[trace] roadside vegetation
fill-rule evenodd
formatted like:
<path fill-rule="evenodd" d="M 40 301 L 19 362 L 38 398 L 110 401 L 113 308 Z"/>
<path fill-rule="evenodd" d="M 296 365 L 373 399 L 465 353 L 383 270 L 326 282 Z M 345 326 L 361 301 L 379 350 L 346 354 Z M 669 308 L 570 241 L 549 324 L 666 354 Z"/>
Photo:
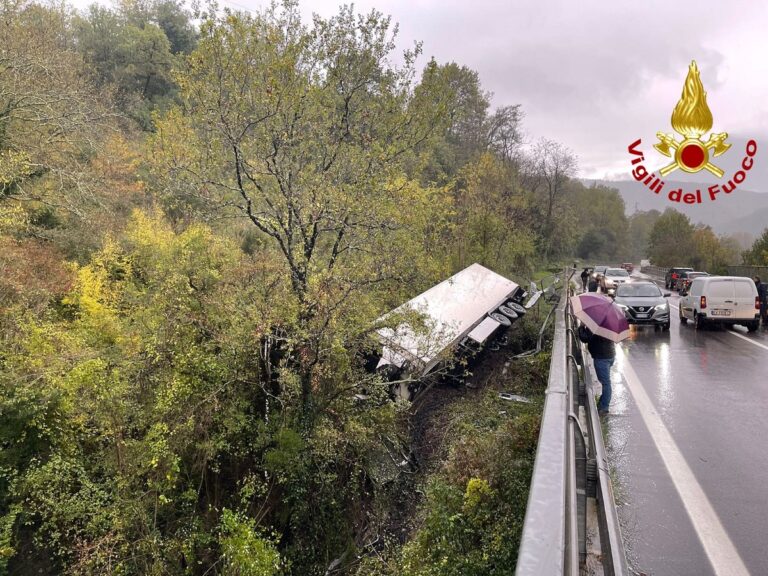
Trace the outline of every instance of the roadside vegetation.
<path fill-rule="evenodd" d="M 511 361 L 509 356 L 534 347 L 543 313 L 538 319 L 527 318 L 516 324 L 509 347 L 486 355 L 468 380 L 470 387 L 435 391 L 417 415 L 413 428 L 418 439 L 414 444 L 419 469 L 417 474 L 403 479 L 392 487 L 393 494 L 416 492 L 422 496 L 410 506 L 407 523 L 391 526 L 392 537 L 379 545 L 376 553 L 361 560 L 355 574 L 385 576 L 405 574 L 417 576 L 456 576 L 470 574 L 510 574 L 514 572 L 533 467 L 550 361 L 551 324 L 543 343 L 544 353 Z M 501 399 L 498 394 L 502 391 L 527 398 L 530 404 Z M 396 538 L 400 534 L 408 534 L 407 538 Z"/>

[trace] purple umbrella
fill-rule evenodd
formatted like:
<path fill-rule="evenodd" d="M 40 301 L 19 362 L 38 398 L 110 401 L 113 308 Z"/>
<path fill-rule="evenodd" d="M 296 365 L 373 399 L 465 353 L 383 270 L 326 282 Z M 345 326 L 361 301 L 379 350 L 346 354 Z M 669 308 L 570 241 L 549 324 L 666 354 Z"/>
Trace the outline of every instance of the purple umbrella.
<path fill-rule="evenodd" d="M 570 297 L 570 301 L 573 313 L 587 328 L 595 334 L 615 342 L 619 342 L 629 337 L 629 326 L 624 313 L 610 298 L 594 293 L 584 293 Z"/>

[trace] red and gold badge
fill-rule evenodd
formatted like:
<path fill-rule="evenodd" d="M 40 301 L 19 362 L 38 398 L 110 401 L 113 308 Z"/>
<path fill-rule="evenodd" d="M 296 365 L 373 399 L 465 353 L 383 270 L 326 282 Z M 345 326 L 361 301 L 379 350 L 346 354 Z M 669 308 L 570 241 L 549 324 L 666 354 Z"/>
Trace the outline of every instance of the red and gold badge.
<path fill-rule="evenodd" d="M 710 151 L 714 158 L 727 151 L 731 145 L 727 143 L 728 133 L 711 133 L 706 143 L 701 137 L 712 129 L 713 117 L 706 100 L 707 94 L 704 90 L 696 62 L 691 61 L 681 97 L 672 113 L 671 124 L 674 130 L 684 138 L 680 143 L 672 134 L 657 132 L 659 142 L 653 146 L 663 155 L 674 158 L 673 162 L 659 170 L 663 177 L 678 168 L 689 173 L 696 173 L 704 168 L 719 178 L 723 177 L 724 171 L 710 162 Z"/>

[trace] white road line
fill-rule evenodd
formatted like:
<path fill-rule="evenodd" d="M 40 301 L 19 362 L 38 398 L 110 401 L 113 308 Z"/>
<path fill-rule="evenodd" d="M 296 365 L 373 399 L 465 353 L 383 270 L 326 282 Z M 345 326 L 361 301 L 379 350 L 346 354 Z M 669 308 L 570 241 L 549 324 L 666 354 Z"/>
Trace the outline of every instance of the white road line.
<path fill-rule="evenodd" d="M 712 566 L 717 576 L 748 576 L 749 572 L 706 495 L 659 415 L 623 351 L 618 347 L 616 353 L 623 356 L 623 374 L 643 420 L 660 454 Z"/>
<path fill-rule="evenodd" d="M 728 331 L 728 333 L 732 335 L 750 343 L 754 345 L 762 348 L 766 350 L 768 350 L 768 346 L 767 346 L 756 341 L 736 332 L 732 331 Z"/>

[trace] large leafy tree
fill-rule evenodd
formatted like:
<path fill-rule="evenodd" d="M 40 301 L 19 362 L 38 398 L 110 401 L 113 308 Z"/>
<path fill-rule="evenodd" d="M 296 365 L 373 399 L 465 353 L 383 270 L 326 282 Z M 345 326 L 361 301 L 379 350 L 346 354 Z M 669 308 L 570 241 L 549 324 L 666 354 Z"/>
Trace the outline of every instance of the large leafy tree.
<path fill-rule="evenodd" d="M 744 252 L 744 262 L 747 264 L 768 266 L 768 228 L 763 231 L 761 236 L 754 242 L 750 249 Z"/>
<path fill-rule="evenodd" d="M 188 70 L 179 76 L 183 104 L 160 121 L 154 144 L 154 170 L 172 211 L 178 215 L 196 213 L 208 218 L 239 216 L 255 228 L 285 269 L 298 310 L 295 362 L 302 377 L 302 399 L 308 412 L 317 385 L 312 382 L 333 341 L 345 342 L 345 326 L 360 326 L 360 312 L 364 318 L 382 287 L 394 294 L 430 272 L 431 235 L 439 232 L 444 201 L 438 191 L 425 189 L 405 177 L 404 161 L 440 127 L 445 110 L 441 85 L 428 69 L 417 91 L 413 85 L 415 52 L 405 52 L 400 68 L 389 63 L 394 46 L 389 20 L 376 13 L 357 17 L 349 7 L 327 21 L 316 17 L 310 27 L 301 24 L 295 4 L 289 3 L 256 15 L 230 13 L 204 24 L 199 47 L 191 57 Z M 355 323 L 337 322 L 355 317 Z M 327 327 L 335 326 L 332 338 Z"/>
<path fill-rule="evenodd" d="M 176 98 L 177 86 L 172 75 L 174 67 L 181 65 L 183 56 L 194 48 L 197 37 L 189 14 L 172 0 L 148 3 L 123 2 L 117 10 L 92 3 L 85 15 L 74 19 L 74 27 L 78 50 L 89 65 L 92 77 L 96 84 L 113 90 L 121 110 L 136 121 L 144 129 L 152 129 L 151 112 L 165 108 Z"/>
<path fill-rule="evenodd" d="M 218 545 L 228 558 L 220 560 L 234 571 L 269 562 L 279 572 L 270 536 L 259 532 L 237 513 L 218 515 L 223 507 L 240 508 L 231 467 L 246 477 L 270 440 L 265 418 L 269 408 L 261 374 L 264 358 L 245 335 L 269 327 L 280 313 L 279 305 L 266 306 L 261 293 L 280 302 L 282 290 L 267 267 L 245 260 L 235 244 L 196 224 L 176 235 L 160 216 L 136 213 L 122 238 L 108 239 L 87 265 L 75 268 L 73 281 L 56 307 L 40 317 L 3 308 L 0 315 L 4 345 L 0 351 L 0 434 L 4 448 L 0 456 L 0 573 L 109 574 L 191 573 L 184 568 L 215 564 Z"/>
<path fill-rule="evenodd" d="M 689 265 L 692 256 L 695 252 L 694 235 L 694 227 L 687 216 L 669 207 L 657 220 L 650 232 L 648 244 L 648 254 L 653 264 L 659 266 Z"/>
<path fill-rule="evenodd" d="M 627 230 L 627 221 L 624 202 L 617 190 L 603 186 L 595 185 L 588 188 L 577 182 L 571 182 L 569 203 L 576 219 L 580 238 L 577 251 L 579 256 L 583 258 L 606 258 L 610 260 L 618 259 L 626 246 Z"/>
<path fill-rule="evenodd" d="M 727 273 L 727 264 L 737 264 L 736 260 L 731 260 L 734 256 L 733 251 L 728 249 L 724 238 L 719 238 L 709 226 L 699 225 L 694 228 L 692 239 L 694 247 L 694 252 L 690 259 L 691 264 L 695 269 L 700 270 L 708 271 L 712 273 Z"/>
<path fill-rule="evenodd" d="M 454 208 L 456 216 L 453 231 L 452 252 L 455 268 L 462 268 L 476 261 L 502 273 L 513 272 L 527 274 L 535 253 L 535 238 L 531 232 L 530 221 L 530 208 L 528 200 L 520 189 L 514 185 L 516 181 L 513 169 L 498 157 L 486 152 L 474 161 L 469 163 L 460 171 L 455 193 Z"/>
<path fill-rule="evenodd" d="M 515 157 L 522 138 L 520 128 L 522 116 L 519 105 L 503 106 L 491 111 L 491 93 L 483 90 L 478 73 L 470 68 L 452 62 L 427 71 L 439 80 L 448 99 L 447 112 L 447 125 L 444 132 L 432 142 L 428 150 L 428 163 L 421 167 L 422 178 L 432 181 L 442 182 L 458 176 L 459 171 L 470 162 L 475 161 L 484 153 L 494 153 L 500 160 L 511 161 Z"/>
<path fill-rule="evenodd" d="M 629 224 L 627 253 L 629 257 L 635 260 L 645 259 L 648 255 L 648 246 L 649 236 L 654 224 L 662 214 L 657 210 L 650 210 L 648 211 L 638 211 L 629 216 L 628 220 Z"/>

